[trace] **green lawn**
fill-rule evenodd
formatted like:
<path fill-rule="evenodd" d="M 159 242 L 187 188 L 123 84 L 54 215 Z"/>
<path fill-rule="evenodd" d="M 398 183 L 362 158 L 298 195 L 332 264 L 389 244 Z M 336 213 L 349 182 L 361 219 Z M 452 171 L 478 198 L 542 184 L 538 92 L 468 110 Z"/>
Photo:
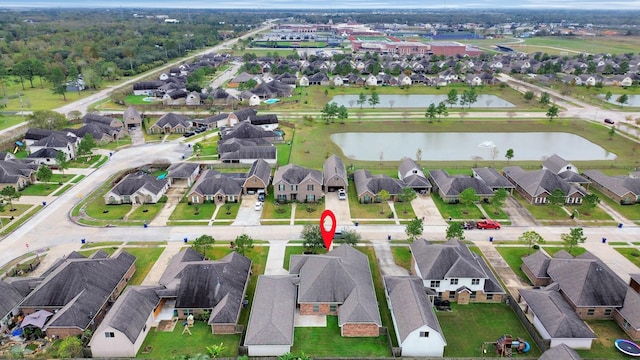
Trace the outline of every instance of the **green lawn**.
<path fill-rule="evenodd" d="M 264 219 L 285 219 L 287 220 L 291 218 L 292 208 L 291 204 L 280 204 L 276 206 L 272 189 L 270 189 L 263 204 L 262 217 Z"/>
<path fill-rule="evenodd" d="M 613 208 L 622 215 L 630 220 L 635 221 L 640 220 L 640 205 L 636 204 L 632 205 L 621 205 L 595 189 L 592 186 L 589 190 L 590 192 L 595 194 L 605 203 Z"/>
<path fill-rule="evenodd" d="M 529 251 L 527 246 L 521 247 L 509 247 L 497 246 L 496 248 L 503 258 L 514 272 L 517 275 L 525 282 L 529 282 L 529 281 L 525 274 L 521 269 L 522 263 L 522 258 L 528 255 Z M 531 249 L 530 253 L 532 254 L 538 250 Z"/>
<path fill-rule="evenodd" d="M 123 251 L 125 251 L 136 257 L 136 271 L 129 281 L 129 285 L 140 285 L 164 250 L 164 247 L 141 247 L 139 248 L 124 248 Z"/>
<path fill-rule="evenodd" d="M 216 215 L 216 220 L 232 220 L 236 218 L 240 205 L 239 203 L 228 203 L 224 205 L 223 205 Z"/>
<path fill-rule="evenodd" d="M 0 130 L 2 130 L 21 123 L 25 122 L 26 118 L 21 116 L 14 116 L 2 115 L 4 116 L 0 116 Z"/>
<path fill-rule="evenodd" d="M 499 220 L 503 219 L 505 220 L 509 219 L 509 218 L 500 207 L 494 204 L 490 203 L 489 204 L 485 203 L 480 204 L 489 217 L 489 218 Z"/>
<path fill-rule="evenodd" d="M 207 203 L 195 205 L 190 205 L 185 202 L 178 204 L 169 218 L 171 220 L 210 220 L 217 206 L 213 203 Z M 195 212 L 197 207 L 197 213 Z"/>
<path fill-rule="evenodd" d="M 93 200 L 87 203 L 85 210 L 87 215 L 92 218 L 100 220 L 118 220 L 123 219 L 124 216 L 131 211 L 132 207 L 131 204 L 109 205 L 104 205 L 104 199 L 100 196 L 96 196 Z"/>
<path fill-rule="evenodd" d="M 322 328 L 316 327 L 299 327 L 294 329 L 294 343 L 290 352 L 298 354 L 304 352 L 304 354 L 313 357 L 339 357 L 343 358 L 348 357 L 366 358 L 375 357 L 387 357 L 391 355 L 387 343 L 386 335 L 373 338 L 365 337 L 358 337 L 350 338 L 341 336 L 338 324 L 337 316 L 327 316 L 327 327 Z"/>
<path fill-rule="evenodd" d="M 76 251 L 86 257 L 89 257 L 98 251 L 102 251 L 106 252 L 110 257 L 117 249 L 117 247 L 106 247 L 108 248 L 94 249 L 84 250 Z"/>
<path fill-rule="evenodd" d="M 207 354 L 206 346 L 224 344 L 225 351 L 221 355 L 221 357 L 235 357 L 240 340 L 240 335 L 212 335 L 210 326 L 198 320 L 190 330 L 192 335 L 187 334 L 181 335 L 183 328 L 182 324 L 177 324 L 173 332 L 164 332 L 150 331 L 142 345 L 137 355 L 138 358 L 165 360 L 187 359 L 199 354 L 203 355 Z M 151 348 L 149 352 L 143 352 L 147 347 Z"/>
<path fill-rule="evenodd" d="M 94 163 L 98 161 L 99 161 L 102 156 L 100 155 L 92 155 L 89 159 L 88 157 L 78 158 L 77 160 L 69 162 L 69 167 L 72 168 L 88 168 Z"/>
<path fill-rule="evenodd" d="M 616 252 L 617 251 L 624 256 L 634 264 L 638 267 L 640 267 L 640 251 L 636 248 L 615 248 Z"/>
<path fill-rule="evenodd" d="M 622 338 L 628 338 L 628 336 L 613 320 L 601 320 L 597 321 L 587 321 L 588 326 L 593 330 L 597 337 L 593 342 L 590 350 L 576 350 L 583 359 L 629 359 L 631 358 L 619 352 L 614 345 L 614 340 Z"/>
<path fill-rule="evenodd" d="M 409 246 L 392 246 L 391 249 L 394 259 L 394 260 L 397 265 L 402 267 L 411 272 L 411 254 Z"/>
<path fill-rule="evenodd" d="M 42 208 L 42 206 L 35 206 L 30 210 L 22 217 L 19 219 L 14 221 L 10 221 L 10 222 L 3 218 L 3 226 L 0 234 L 4 235 L 9 233 L 19 227 L 23 223 L 27 221 L 32 216 Z"/>
<path fill-rule="evenodd" d="M 551 256 L 553 257 L 556 252 L 563 250 L 569 252 L 569 248 L 564 246 L 560 247 L 554 246 L 542 246 L 545 251 Z M 588 251 L 584 248 L 579 246 L 574 246 L 571 252 L 571 253 L 574 257 L 582 254 Z"/>
<path fill-rule="evenodd" d="M 289 270 L 290 259 L 291 255 L 296 255 L 303 254 L 305 250 L 305 247 L 297 245 L 293 246 L 290 245 L 285 248 L 285 254 L 284 258 L 283 267 L 285 270 Z M 320 248 L 315 252 L 318 254 L 325 254 L 328 250 L 324 248 Z"/>
<path fill-rule="evenodd" d="M 531 204 L 520 195 L 519 193 L 515 192 L 512 196 L 531 213 L 536 219 L 541 220 L 562 220 L 569 221 L 569 215 L 563 210 L 552 206 L 547 204 L 543 205 L 535 205 Z"/>
<path fill-rule="evenodd" d="M 119 246 L 123 244 L 123 242 L 119 241 L 106 241 L 102 242 L 97 242 L 93 243 L 93 242 L 86 243 L 81 246 L 82 249 L 88 249 L 97 247 L 110 246 Z"/>
<path fill-rule="evenodd" d="M 158 213 L 163 207 L 165 203 L 159 203 L 155 204 L 146 204 L 138 206 L 132 213 L 128 215 L 128 220 L 134 221 L 139 220 L 143 220 L 148 222 L 154 219 Z"/>
<path fill-rule="evenodd" d="M 0 216 L 12 216 L 16 217 L 20 215 L 32 207 L 32 205 L 24 204 L 12 204 L 12 206 L 9 206 L 8 204 L 3 207 L 2 211 L 0 211 Z M 15 209 L 12 212 L 11 209 Z"/>
<path fill-rule="evenodd" d="M 289 143 L 285 142 L 285 143 L 276 144 L 277 156 L 277 161 L 279 166 L 283 166 L 289 164 L 292 148 L 292 147 L 291 143 Z"/>
<path fill-rule="evenodd" d="M 324 202 L 317 202 L 315 203 L 298 203 L 296 206 L 295 219 L 298 220 L 308 219 L 312 219 L 316 221 L 319 221 L 321 215 L 325 208 Z"/>
<path fill-rule="evenodd" d="M 355 184 L 352 180 L 349 180 L 349 184 L 347 192 L 351 217 L 357 219 L 393 219 L 393 215 L 389 206 L 385 203 L 360 203 L 357 194 Z"/>
<path fill-rule="evenodd" d="M 55 173 L 57 174 L 52 174 L 51 179 L 48 181 L 58 183 L 63 183 L 71 181 L 75 176 L 78 176 L 75 174 L 71 174 L 67 173 L 63 175 L 59 174 Z"/>
<path fill-rule="evenodd" d="M 468 207 L 464 205 L 460 204 L 452 204 L 444 202 L 441 198 L 437 193 L 432 193 L 431 196 L 442 217 L 446 219 L 450 218 L 455 219 L 467 219 L 476 220 L 481 218 L 482 214 L 479 209 L 475 205 Z"/>
<path fill-rule="evenodd" d="M 52 193 L 57 190 L 61 186 L 56 183 L 36 183 L 32 184 L 20 191 L 21 195 L 30 196 L 46 196 Z"/>
<path fill-rule="evenodd" d="M 540 352 L 520 322 L 517 316 L 509 306 L 502 303 L 495 304 L 485 303 L 476 303 L 465 305 L 460 305 L 452 303 L 450 312 L 445 311 L 436 313 L 447 342 L 445 349 L 445 357 L 482 357 L 481 349 L 483 342 L 494 342 L 504 334 L 510 334 L 515 337 L 522 337 L 531 344 L 532 349 L 526 357 L 535 357 L 540 356 Z"/>

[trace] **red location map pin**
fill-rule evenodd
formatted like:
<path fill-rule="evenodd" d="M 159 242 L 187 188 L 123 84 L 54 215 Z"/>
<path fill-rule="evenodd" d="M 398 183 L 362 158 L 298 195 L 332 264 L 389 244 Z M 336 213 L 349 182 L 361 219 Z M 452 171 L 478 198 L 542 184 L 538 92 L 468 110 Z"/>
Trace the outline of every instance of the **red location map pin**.
<path fill-rule="evenodd" d="M 334 236 L 336 228 L 336 218 L 334 214 L 331 210 L 324 210 L 321 216 L 320 221 L 320 229 L 324 244 L 327 249 L 329 249 L 332 243 Z M 325 229 L 325 220 L 327 217 L 331 218 L 331 226 L 329 230 Z"/>

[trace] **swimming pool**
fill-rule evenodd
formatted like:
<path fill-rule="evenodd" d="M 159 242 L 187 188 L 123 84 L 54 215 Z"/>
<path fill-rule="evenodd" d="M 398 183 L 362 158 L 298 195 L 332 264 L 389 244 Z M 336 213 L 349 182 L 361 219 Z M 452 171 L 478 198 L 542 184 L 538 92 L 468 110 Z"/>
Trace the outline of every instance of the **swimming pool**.
<path fill-rule="evenodd" d="M 267 104 L 272 104 L 276 103 L 280 101 L 280 99 L 274 98 L 272 99 L 264 100 L 263 102 Z"/>

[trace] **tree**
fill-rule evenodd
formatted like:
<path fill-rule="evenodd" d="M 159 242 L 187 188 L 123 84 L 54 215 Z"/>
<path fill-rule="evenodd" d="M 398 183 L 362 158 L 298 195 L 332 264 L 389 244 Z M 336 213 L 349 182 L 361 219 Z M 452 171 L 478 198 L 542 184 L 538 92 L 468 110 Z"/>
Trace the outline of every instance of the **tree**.
<path fill-rule="evenodd" d="M 384 213 L 384 203 L 388 201 L 391 197 L 389 192 L 387 190 L 383 189 L 376 194 L 377 200 L 381 202 L 381 214 Z"/>
<path fill-rule="evenodd" d="M 39 181 L 44 182 L 49 182 L 53 174 L 51 169 L 47 166 L 45 165 L 41 165 L 38 169 L 36 173 L 36 176 Z M 48 186 L 47 189 L 49 188 Z"/>
<path fill-rule="evenodd" d="M 334 241 L 337 243 L 352 245 L 356 245 L 359 242 L 361 241 L 361 235 L 354 230 L 344 230 L 343 233 L 343 237 Z"/>
<path fill-rule="evenodd" d="M 253 238 L 246 234 L 242 234 L 237 237 L 236 238 L 234 242 L 234 251 L 242 255 L 244 255 L 246 250 L 254 248 L 253 247 Z"/>
<path fill-rule="evenodd" d="M 469 105 L 469 109 L 477 100 L 478 96 L 475 90 L 475 88 L 471 88 L 464 91 L 462 95 L 462 103 L 467 104 Z"/>
<path fill-rule="evenodd" d="M 361 110 L 363 106 L 366 103 L 367 99 L 365 94 L 361 92 L 357 100 L 357 104 L 360 105 Z"/>
<path fill-rule="evenodd" d="M 422 149 L 420 148 L 419 147 L 416 151 L 416 161 L 421 161 L 422 159 Z"/>
<path fill-rule="evenodd" d="M 608 91 L 605 95 L 605 99 L 606 101 L 610 101 L 610 99 L 611 99 L 613 95 L 611 91 Z"/>
<path fill-rule="evenodd" d="M 226 348 L 222 342 L 218 345 L 206 346 L 206 349 L 209 357 L 214 358 L 216 358 L 220 356 L 226 349 Z"/>
<path fill-rule="evenodd" d="M 566 234 L 561 234 L 561 238 L 564 243 L 569 247 L 568 251 L 571 255 L 573 247 L 585 242 L 586 238 L 583 233 L 583 229 L 579 227 L 575 228 L 571 228 L 570 233 Z"/>
<path fill-rule="evenodd" d="M 369 104 L 370 104 L 374 109 L 376 105 L 380 103 L 380 99 L 378 94 L 376 93 L 378 92 L 373 91 L 368 99 Z"/>
<path fill-rule="evenodd" d="M 321 233 L 319 225 L 314 225 L 308 224 L 303 227 L 301 234 L 303 241 L 303 245 L 307 250 L 308 252 L 312 253 L 316 253 L 318 249 L 324 247 L 324 242 Z"/>
<path fill-rule="evenodd" d="M 56 157 L 56 163 L 58 168 L 62 173 L 64 176 L 64 170 L 68 169 L 70 164 L 70 162 L 66 155 L 67 154 L 62 151 L 58 151 Z"/>
<path fill-rule="evenodd" d="M 611 126 L 610 130 L 608 132 L 610 141 L 613 138 L 615 134 L 615 130 L 616 131 L 614 126 Z"/>
<path fill-rule="evenodd" d="M 415 241 L 423 232 L 423 224 L 422 220 L 415 217 L 417 218 L 415 218 L 411 220 L 407 224 L 405 228 L 405 233 L 406 233 L 408 237 L 408 241 L 411 242 Z"/>
<path fill-rule="evenodd" d="M 78 122 L 82 117 L 82 113 L 78 110 L 71 110 L 67 115 L 67 116 L 71 122 Z"/>
<path fill-rule="evenodd" d="M 544 243 L 545 241 L 541 235 L 534 231 L 525 231 L 518 239 L 521 243 L 525 243 L 528 244 L 528 251 L 527 255 L 530 255 L 530 251 L 532 246 L 539 243 Z"/>
<path fill-rule="evenodd" d="M 215 241 L 215 240 L 212 236 L 205 234 L 203 234 L 195 239 L 192 245 L 192 248 L 196 251 L 202 254 L 205 258 L 207 257 L 206 253 L 208 248 L 209 249 L 214 245 Z"/>
<path fill-rule="evenodd" d="M 552 192 L 548 198 L 548 202 L 552 208 L 552 210 L 555 214 L 555 211 L 563 206 L 565 202 L 565 194 L 561 189 L 557 188 L 552 191 Z"/>
<path fill-rule="evenodd" d="M 33 80 L 36 76 L 42 76 L 46 73 L 46 69 L 41 61 L 34 59 L 25 59 L 16 64 L 12 69 L 13 74 L 19 76 L 20 80 L 27 79 L 30 83 L 30 87 L 34 89 Z M 24 85 L 22 85 L 23 91 L 24 89 Z"/>
<path fill-rule="evenodd" d="M 9 204 L 9 206 L 10 210 L 14 210 L 13 205 L 13 201 L 17 201 L 21 197 L 21 193 L 13 186 L 7 186 L 0 190 L 0 198 L 5 202 Z"/>
<path fill-rule="evenodd" d="M 558 106 L 554 104 L 548 110 L 546 114 L 546 115 L 549 119 L 549 121 L 552 121 L 554 117 L 558 117 L 559 115 L 559 108 Z"/>
<path fill-rule="evenodd" d="M 479 197 L 476 192 L 477 191 L 473 188 L 469 187 L 462 191 L 459 195 L 459 202 L 467 207 L 471 206 L 478 201 L 479 201 Z"/>
<path fill-rule="evenodd" d="M 539 102 L 543 105 L 547 105 L 549 104 L 551 100 L 550 95 L 546 92 L 542 92 L 544 93 L 541 93 Z"/>
<path fill-rule="evenodd" d="M 514 150 L 511 148 L 506 151 L 505 158 L 506 158 L 508 162 L 514 157 Z"/>
<path fill-rule="evenodd" d="M 438 121 L 442 120 L 441 119 L 441 116 L 443 116 L 447 117 L 449 114 L 445 103 L 443 102 L 439 102 L 436 108 L 436 112 L 438 116 Z"/>
<path fill-rule="evenodd" d="M 494 192 L 494 195 L 491 201 L 494 204 L 499 207 L 503 207 L 502 206 L 506 200 L 509 194 L 504 188 L 501 188 Z"/>
<path fill-rule="evenodd" d="M 341 123 L 345 123 L 349 116 L 348 109 L 343 105 L 341 105 L 337 110 L 337 116 Z"/>
<path fill-rule="evenodd" d="M 616 100 L 620 105 L 621 107 L 625 104 L 627 103 L 629 98 L 627 94 L 621 94 Z"/>
<path fill-rule="evenodd" d="M 535 96 L 535 94 L 534 92 L 529 90 L 530 91 L 526 91 L 523 96 L 526 101 L 528 102 L 532 100 Z"/>
<path fill-rule="evenodd" d="M 409 187 L 405 187 L 405 189 L 404 187 L 399 195 L 399 200 L 405 204 L 404 209 L 405 207 L 404 213 L 407 214 L 411 206 L 411 201 L 415 199 L 417 195 L 415 190 Z"/>
<path fill-rule="evenodd" d="M 67 87 L 65 83 L 65 74 L 59 66 L 54 66 L 51 70 L 49 78 L 52 84 L 52 92 L 57 95 L 62 95 L 65 102 L 66 100 L 66 95 Z"/>
<path fill-rule="evenodd" d="M 97 146 L 96 145 L 92 134 L 86 134 L 82 139 L 79 144 L 78 147 L 78 154 L 83 156 L 85 155 L 89 157 L 92 155 L 92 149 Z"/>
<path fill-rule="evenodd" d="M 57 357 L 65 359 L 70 358 L 75 358 L 79 356 L 82 349 L 82 341 L 78 337 L 74 336 L 68 336 L 61 341 L 59 346 L 57 350 Z"/>
<path fill-rule="evenodd" d="M 445 236 L 447 240 L 450 240 L 455 238 L 460 240 L 464 240 L 465 238 L 464 234 L 464 230 L 461 223 L 457 222 L 453 222 L 451 223 L 450 223 L 446 230 L 446 236 Z"/>
<path fill-rule="evenodd" d="M 435 104 L 433 103 L 431 103 L 425 112 L 425 117 L 429 119 L 429 123 L 432 123 L 433 121 L 436 117 L 437 113 L 437 109 Z"/>
<path fill-rule="evenodd" d="M 446 102 L 448 103 L 450 107 L 458 103 L 458 93 L 456 89 L 451 89 L 448 93 Z"/>
<path fill-rule="evenodd" d="M 53 111 L 45 110 L 38 110 L 27 116 L 27 120 L 30 128 L 36 128 L 54 130 L 58 130 L 62 129 L 68 125 L 67 119 L 61 114 Z"/>
<path fill-rule="evenodd" d="M 597 205 L 601 201 L 597 194 L 589 193 L 582 198 L 582 204 L 581 209 L 583 213 L 587 214 L 587 215 L 591 213 L 591 212 Z"/>

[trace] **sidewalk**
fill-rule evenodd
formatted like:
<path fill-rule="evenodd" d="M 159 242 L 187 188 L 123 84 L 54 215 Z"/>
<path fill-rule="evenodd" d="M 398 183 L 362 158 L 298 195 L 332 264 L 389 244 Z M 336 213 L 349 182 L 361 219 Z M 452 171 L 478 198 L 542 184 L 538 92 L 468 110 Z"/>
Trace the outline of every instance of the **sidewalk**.
<path fill-rule="evenodd" d="M 269 250 L 264 273 L 266 275 L 285 275 L 289 272 L 283 268 L 286 247 L 287 243 L 279 241 L 277 242 L 269 242 Z"/>

